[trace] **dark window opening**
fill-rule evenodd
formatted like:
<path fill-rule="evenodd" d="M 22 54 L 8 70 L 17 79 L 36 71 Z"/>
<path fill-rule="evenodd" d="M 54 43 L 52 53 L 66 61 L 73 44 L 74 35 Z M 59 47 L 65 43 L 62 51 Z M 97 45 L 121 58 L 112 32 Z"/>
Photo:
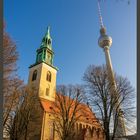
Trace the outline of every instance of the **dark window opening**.
<path fill-rule="evenodd" d="M 46 55 L 46 51 L 45 49 L 43 58 L 45 59 Z"/>
<path fill-rule="evenodd" d="M 38 55 L 38 61 L 39 63 L 42 59 L 42 54 L 40 52 Z"/>
<path fill-rule="evenodd" d="M 51 44 L 51 40 L 49 38 L 48 43 L 49 46 Z"/>
<path fill-rule="evenodd" d="M 36 80 L 37 76 L 37 70 L 36 70 L 33 72 L 32 81 Z"/>
<path fill-rule="evenodd" d="M 50 82 L 51 82 L 51 72 L 49 71 L 48 70 L 46 80 Z"/>
<path fill-rule="evenodd" d="M 49 88 L 46 88 L 46 96 L 49 96 Z"/>
<path fill-rule="evenodd" d="M 46 38 L 46 43 L 48 43 L 48 38 Z"/>

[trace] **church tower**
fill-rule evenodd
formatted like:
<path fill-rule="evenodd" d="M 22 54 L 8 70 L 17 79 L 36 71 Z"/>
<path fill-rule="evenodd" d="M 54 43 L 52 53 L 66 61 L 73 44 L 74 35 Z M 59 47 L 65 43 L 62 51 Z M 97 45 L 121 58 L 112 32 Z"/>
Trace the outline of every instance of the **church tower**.
<path fill-rule="evenodd" d="M 50 100 L 50 101 L 54 101 L 55 100 L 56 88 L 56 80 L 57 68 L 53 65 L 53 61 L 54 53 L 52 47 L 52 39 L 50 35 L 50 27 L 48 27 L 47 32 L 44 37 L 43 36 L 42 42 L 39 49 L 37 49 L 36 53 L 36 62 L 32 65 L 29 68 L 29 76 L 28 83 L 29 87 L 35 87 L 38 91 L 38 93 L 39 97 Z"/>

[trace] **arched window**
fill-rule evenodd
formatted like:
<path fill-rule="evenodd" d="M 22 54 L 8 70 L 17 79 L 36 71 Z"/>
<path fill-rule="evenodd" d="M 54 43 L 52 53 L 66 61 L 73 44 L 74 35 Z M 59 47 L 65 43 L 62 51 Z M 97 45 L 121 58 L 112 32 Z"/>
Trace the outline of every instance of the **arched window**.
<path fill-rule="evenodd" d="M 47 73 L 46 80 L 50 82 L 51 82 L 51 72 L 49 70 Z"/>
<path fill-rule="evenodd" d="M 32 81 L 36 80 L 37 76 L 37 70 L 34 70 L 32 78 Z"/>

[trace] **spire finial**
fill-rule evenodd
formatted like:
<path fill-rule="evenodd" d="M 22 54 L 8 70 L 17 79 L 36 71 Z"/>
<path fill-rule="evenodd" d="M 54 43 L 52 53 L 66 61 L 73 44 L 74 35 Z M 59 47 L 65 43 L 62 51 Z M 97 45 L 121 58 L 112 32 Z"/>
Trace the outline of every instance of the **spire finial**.
<path fill-rule="evenodd" d="M 102 17 L 101 12 L 100 4 L 100 0 L 98 0 L 98 12 L 100 24 L 101 28 L 104 28 Z"/>
<path fill-rule="evenodd" d="M 50 26 L 48 26 L 47 29 L 47 35 L 50 36 Z"/>

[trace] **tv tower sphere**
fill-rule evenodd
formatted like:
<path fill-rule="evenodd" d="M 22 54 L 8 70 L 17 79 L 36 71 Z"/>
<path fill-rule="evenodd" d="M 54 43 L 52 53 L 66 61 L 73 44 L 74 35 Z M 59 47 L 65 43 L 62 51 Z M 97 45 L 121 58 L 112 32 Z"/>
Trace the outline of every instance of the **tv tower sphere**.
<path fill-rule="evenodd" d="M 101 48 L 104 48 L 106 46 L 110 47 L 112 44 L 112 38 L 110 36 L 106 35 L 106 31 L 105 27 L 101 27 L 100 32 L 101 35 L 98 40 L 98 43 Z"/>

